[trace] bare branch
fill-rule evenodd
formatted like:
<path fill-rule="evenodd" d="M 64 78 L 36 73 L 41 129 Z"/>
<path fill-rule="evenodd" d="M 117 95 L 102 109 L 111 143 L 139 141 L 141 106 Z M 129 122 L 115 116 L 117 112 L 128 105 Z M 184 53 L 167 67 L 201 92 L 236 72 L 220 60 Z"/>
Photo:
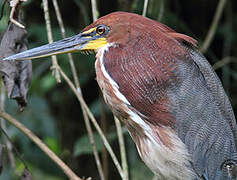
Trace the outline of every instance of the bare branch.
<path fill-rule="evenodd" d="M 89 136 L 90 142 L 92 146 L 93 152 L 98 170 L 99 172 L 100 178 L 103 180 L 105 179 L 104 176 L 102 168 L 101 163 L 95 143 L 93 132 L 89 121 L 88 116 L 82 105 L 81 105 L 84 118 L 84 119 L 86 126 L 87 131 Z M 66 38 L 66 33 L 63 22 L 62 18 L 58 4 L 57 0 L 53 0 L 53 3 L 55 10 L 58 22 L 59 22 L 59 24 L 61 32 L 63 38 Z M 69 52 L 68 55 L 69 61 L 73 75 L 74 81 L 77 89 L 81 90 L 80 86 L 76 70 L 72 56 L 71 52 L 70 54 Z M 81 91 L 80 92 L 81 94 Z"/>
<path fill-rule="evenodd" d="M 13 149 L 12 146 L 11 142 L 9 141 L 7 137 L 5 137 L 5 141 L 7 149 L 9 159 L 11 167 L 14 168 L 15 168 L 15 160 L 12 150 Z M 5 88 L 3 82 L 1 82 L 1 87 L 0 102 L 0 109 L 1 111 L 5 111 L 5 96 L 6 98 L 5 92 Z M 2 130 L 6 132 L 7 130 L 5 120 L 2 118 L 0 118 L 1 122 L 1 128 L 4 129 Z"/>
<path fill-rule="evenodd" d="M 114 117 L 117 130 L 118 137 L 119 141 L 120 151 L 122 163 L 123 170 L 123 174 L 122 171 L 120 174 L 124 180 L 128 180 L 128 167 L 126 158 L 126 154 L 124 142 L 123 136 L 121 128 L 121 125 L 119 121 L 116 117 Z M 97 12 L 96 0 L 91 0 L 92 10 L 93 17 L 93 21 L 96 21 L 97 19 Z M 148 3 L 148 0 L 145 0 L 144 4 L 143 15 L 145 16 Z M 118 170 L 120 169 L 117 166 Z M 103 137 L 102 138 L 103 140 Z M 105 145 L 106 147 L 106 144 Z M 108 151 L 108 148 L 107 149 Z"/>
<path fill-rule="evenodd" d="M 52 31 L 51 26 L 49 13 L 48 4 L 48 0 L 42 0 L 43 4 L 44 13 L 46 25 L 48 39 L 49 43 L 52 43 L 53 41 Z M 53 75 L 55 75 L 56 80 L 59 84 L 61 82 L 60 75 L 56 67 L 58 66 L 57 58 L 54 54 L 52 57 L 52 64 L 53 64 L 51 69 L 53 70 Z"/>
<path fill-rule="evenodd" d="M 160 8 L 158 18 L 158 20 L 160 23 L 164 14 L 164 0 L 160 0 Z"/>
<path fill-rule="evenodd" d="M 148 0 L 144 0 L 144 4 L 143 9 L 142 16 L 146 16 L 147 8 L 148 4 Z"/>
<path fill-rule="evenodd" d="M 100 107 L 101 107 L 100 114 L 101 126 L 102 130 L 106 137 L 107 133 L 107 131 L 108 127 L 107 129 L 108 124 L 106 118 L 106 110 L 105 106 L 102 92 L 100 91 L 99 95 Z M 108 153 L 105 147 L 103 147 L 102 152 L 102 157 L 103 171 L 105 178 L 105 180 L 109 179 L 108 178 L 109 167 L 108 164 Z"/>
<path fill-rule="evenodd" d="M 44 144 L 34 133 L 27 128 L 21 123 L 14 118 L 12 116 L 5 112 L 0 112 L 0 117 L 4 118 L 6 120 L 17 128 L 21 131 L 33 141 L 42 151 L 46 153 L 48 157 L 52 159 L 64 172 L 70 179 L 75 180 L 83 180 L 77 176 L 67 165 Z"/>
<path fill-rule="evenodd" d="M 22 3 L 20 2 L 25 2 L 28 0 L 12 0 L 10 1 L 10 5 L 12 8 L 10 14 L 10 18 L 9 16 L 10 21 L 21 28 L 25 28 L 24 25 L 23 25 L 14 19 L 14 14 L 16 11 L 17 6 L 18 6 Z"/>
<path fill-rule="evenodd" d="M 213 65 L 213 69 L 216 70 L 228 64 L 233 62 L 236 63 L 237 63 L 237 57 L 234 57 L 228 56 L 226 57 L 221 60 L 217 62 Z"/>
<path fill-rule="evenodd" d="M 58 4 L 57 0 L 53 0 L 53 4 L 55 9 L 57 19 L 60 27 L 61 33 L 63 38 L 66 38 L 66 33 L 64 25 L 61 14 Z M 73 58 L 71 53 L 66 54 L 68 55 L 69 61 L 71 67 L 74 80 L 75 83 L 77 88 L 79 87 L 79 82 L 76 69 L 74 63 Z"/>
<path fill-rule="evenodd" d="M 126 154 L 124 139 L 122 131 L 122 129 L 120 121 L 115 117 L 114 118 L 116 127 L 118 136 L 120 151 L 121 158 L 123 170 L 124 172 L 124 177 L 125 175 L 124 179 L 127 180 L 129 179 L 128 172 L 128 168 Z"/>
<path fill-rule="evenodd" d="M 101 163 L 98 153 L 97 149 L 96 148 L 95 141 L 92 129 L 90 123 L 89 119 L 88 118 L 87 114 L 84 108 L 82 107 L 84 106 L 81 106 L 83 111 L 84 119 L 85 117 L 85 122 L 89 137 L 89 139 L 93 149 L 93 153 L 95 158 L 96 163 L 99 173 L 101 179 L 104 180 L 105 180 L 105 179 Z"/>
<path fill-rule="evenodd" d="M 0 126 L 1 131 L 4 135 L 5 137 L 9 142 L 11 144 L 14 151 L 16 155 L 22 163 L 23 164 L 25 169 L 28 169 L 27 165 L 25 161 L 21 156 L 17 149 L 13 144 L 13 143 L 8 135 L 5 130 L 1 127 Z M 19 174 L 18 175 L 19 177 Z"/>
<path fill-rule="evenodd" d="M 92 12 L 93 17 L 93 21 L 96 21 L 98 17 L 98 13 L 97 8 L 96 0 L 91 0 Z"/>
<path fill-rule="evenodd" d="M 214 37 L 218 24 L 220 20 L 220 18 L 223 12 L 224 7 L 226 3 L 226 0 L 219 0 L 219 1 L 214 17 L 211 25 L 206 37 L 205 38 L 205 39 L 201 47 L 200 46 L 200 51 L 203 53 L 205 53 L 209 47 Z"/>
<path fill-rule="evenodd" d="M 3 167 L 3 146 L 4 145 L 0 144 L 0 175 L 1 175 Z"/>

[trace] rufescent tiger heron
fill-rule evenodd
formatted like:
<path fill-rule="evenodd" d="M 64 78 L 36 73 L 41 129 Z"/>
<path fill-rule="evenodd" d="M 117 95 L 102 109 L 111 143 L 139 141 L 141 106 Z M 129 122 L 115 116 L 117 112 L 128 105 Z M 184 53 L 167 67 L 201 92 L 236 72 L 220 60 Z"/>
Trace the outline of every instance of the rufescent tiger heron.
<path fill-rule="evenodd" d="M 237 158 L 236 148 L 237 138 L 237 129 L 236 122 L 231 105 L 219 79 L 206 59 L 197 49 L 196 41 L 190 37 L 176 32 L 165 25 L 150 19 L 132 13 L 120 12 L 115 12 L 100 18 L 77 35 L 5 58 L 4 60 L 24 60 L 77 51 L 95 51 L 97 60 L 95 64 L 97 80 L 102 91 L 106 102 L 113 112 L 126 126 L 132 138 L 143 161 L 158 177 L 158 179 L 183 180 L 197 179 L 220 180 L 233 179 L 237 176 L 235 171 Z"/>

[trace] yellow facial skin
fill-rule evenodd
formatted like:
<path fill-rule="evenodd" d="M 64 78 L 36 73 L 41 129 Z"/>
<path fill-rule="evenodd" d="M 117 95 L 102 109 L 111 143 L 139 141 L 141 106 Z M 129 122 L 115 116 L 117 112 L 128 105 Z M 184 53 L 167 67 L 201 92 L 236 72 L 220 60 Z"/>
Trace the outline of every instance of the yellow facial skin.
<path fill-rule="evenodd" d="M 99 39 L 89 41 L 81 50 L 92 50 L 96 51 L 101 48 L 107 45 L 107 43 L 106 38 L 102 37 L 101 38 L 97 38 Z M 92 28 L 82 33 L 83 34 L 89 34 L 95 31 L 96 31 L 96 27 L 94 28 Z M 88 36 L 88 38 L 91 38 L 91 36 Z M 98 34 L 96 33 L 96 35 L 100 35 Z"/>
<path fill-rule="evenodd" d="M 96 51 L 101 48 L 105 46 L 106 46 L 107 43 L 106 38 L 100 38 L 98 39 L 89 41 L 81 50 L 92 50 Z"/>

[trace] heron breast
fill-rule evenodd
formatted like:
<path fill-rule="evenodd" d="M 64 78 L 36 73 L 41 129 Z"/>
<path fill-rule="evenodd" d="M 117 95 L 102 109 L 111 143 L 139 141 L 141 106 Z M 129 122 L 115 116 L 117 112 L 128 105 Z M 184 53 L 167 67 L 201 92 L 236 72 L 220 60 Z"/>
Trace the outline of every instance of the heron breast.
<path fill-rule="evenodd" d="M 131 136 L 136 144 L 139 153 L 141 157 L 146 164 L 155 174 L 161 178 L 176 179 L 191 179 L 194 175 L 192 170 L 189 165 L 191 160 L 188 152 L 187 151 L 186 147 L 176 134 L 170 127 L 154 126 L 142 118 L 143 116 L 133 108 L 124 95 L 119 91 L 119 87 L 117 83 L 112 79 L 106 70 L 103 61 L 104 49 L 100 51 L 96 54 L 97 59 L 95 65 L 97 81 L 102 91 L 105 101 L 111 109 L 114 114 L 121 120 L 125 123 Z"/>

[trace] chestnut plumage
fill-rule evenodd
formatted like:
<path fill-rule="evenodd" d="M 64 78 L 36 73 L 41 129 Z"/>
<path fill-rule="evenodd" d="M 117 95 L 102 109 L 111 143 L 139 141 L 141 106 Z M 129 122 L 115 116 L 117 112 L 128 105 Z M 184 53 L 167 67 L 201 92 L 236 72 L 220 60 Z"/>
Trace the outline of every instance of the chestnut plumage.
<path fill-rule="evenodd" d="M 232 178 L 226 168 L 220 168 L 225 161 L 236 161 L 237 126 L 231 105 L 219 79 L 206 59 L 197 49 L 197 42 L 190 37 L 176 32 L 167 26 L 153 20 L 132 13 L 120 12 L 115 12 L 101 18 L 87 27 L 79 34 L 71 38 L 38 48 L 40 55 L 34 49 L 6 58 L 6 60 L 13 60 L 33 58 L 74 51 L 84 51 L 93 50 L 97 52 L 95 66 L 98 83 L 103 93 L 106 102 L 113 112 L 126 126 L 137 147 L 139 154 L 148 167 L 161 179 L 179 179 L 186 180 L 195 179 L 224 180 Z"/>

